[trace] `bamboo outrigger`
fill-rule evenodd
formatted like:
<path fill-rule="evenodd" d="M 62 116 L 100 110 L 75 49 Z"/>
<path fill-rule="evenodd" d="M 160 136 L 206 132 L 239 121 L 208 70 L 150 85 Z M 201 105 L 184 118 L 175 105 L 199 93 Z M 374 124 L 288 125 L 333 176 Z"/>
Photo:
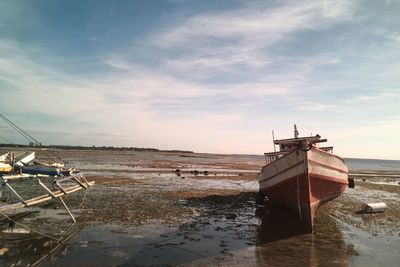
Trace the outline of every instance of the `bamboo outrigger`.
<path fill-rule="evenodd" d="M 57 162 L 48 164 L 42 163 L 35 161 L 35 152 L 25 152 L 18 155 L 9 151 L 0 155 L 0 190 L 7 189 L 18 201 L 0 206 L 0 213 L 2 213 L 39 204 L 54 199 L 58 199 L 67 211 L 73 221 L 76 221 L 74 217 L 63 199 L 64 196 L 78 191 L 83 189 L 86 190 L 96 182 L 88 182 L 83 173 L 77 169 L 65 168 L 65 163 L 61 162 Z M 28 179 L 45 193 L 38 196 L 30 196 L 25 199 L 21 194 L 14 184 L 21 183 L 25 183 Z M 1 114 L 0 116 L 3 120 L 27 139 L 36 144 L 40 144 L 39 142 L 23 130 Z M 29 190 L 27 186 L 22 189 Z M 53 153 L 59 160 L 61 159 Z M 44 183 L 41 179 L 46 180 Z"/>
<path fill-rule="evenodd" d="M 60 179 L 55 178 L 57 177 L 52 177 L 52 183 L 53 187 L 58 188 L 58 190 L 51 190 L 40 180 L 40 176 L 35 177 L 23 175 L 16 175 L 0 176 L 0 183 L 2 188 L 8 188 L 14 195 L 19 201 L 19 202 L 11 204 L 0 206 L 0 212 L 5 212 L 21 208 L 28 207 L 39 204 L 52 199 L 59 199 L 67 211 L 71 218 L 74 222 L 76 221 L 62 197 L 69 194 L 73 193 L 82 189 L 86 189 L 91 186 L 95 185 L 95 182 L 88 182 L 84 176 L 80 171 L 79 173 Z M 39 186 L 41 186 L 47 194 L 42 195 L 28 199 L 23 199 L 17 191 L 10 185 L 10 181 L 14 181 L 23 178 L 36 178 Z M 71 181 L 77 184 L 67 187 L 60 184 L 62 182 L 72 182 Z"/>

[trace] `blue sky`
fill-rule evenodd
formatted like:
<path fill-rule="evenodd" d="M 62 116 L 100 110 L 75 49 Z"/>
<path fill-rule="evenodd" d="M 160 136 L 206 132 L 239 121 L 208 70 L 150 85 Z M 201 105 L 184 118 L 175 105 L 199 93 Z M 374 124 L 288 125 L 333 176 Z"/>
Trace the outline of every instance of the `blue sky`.
<path fill-rule="evenodd" d="M 65 144 L 155 147 L 166 149 L 184 149 L 205 152 L 261 154 L 272 149 L 271 130 L 275 130 L 276 137 L 285 138 L 292 135 L 293 122 L 297 124 L 302 134 L 318 133 L 327 138 L 338 154 L 347 157 L 399 159 L 400 143 L 397 138 L 400 131 L 400 19 L 400 2 L 396 1 L 214 1 L 175 0 L 153 1 L 0 1 L 0 112 L 46 144 Z M 13 142 L 24 141 L 0 122 L 0 136 Z"/>

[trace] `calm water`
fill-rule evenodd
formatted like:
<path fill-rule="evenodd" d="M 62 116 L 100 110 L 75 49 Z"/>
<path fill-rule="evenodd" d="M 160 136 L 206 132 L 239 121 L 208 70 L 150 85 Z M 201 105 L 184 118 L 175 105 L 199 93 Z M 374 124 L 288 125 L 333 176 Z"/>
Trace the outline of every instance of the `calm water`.
<path fill-rule="evenodd" d="M 346 164 L 349 168 L 351 170 L 367 170 L 388 171 L 400 171 L 400 160 L 390 160 L 372 159 L 350 158 L 344 158 Z M 236 155 L 239 156 L 246 156 L 246 157 L 251 159 L 255 162 L 261 162 L 264 160 L 264 156 L 258 155 Z"/>
<path fill-rule="evenodd" d="M 368 159 L 346 158 L 345 157 L 345 161 L 350 170 L 372 170 L 393 171 L 400 171 L 400 160 L 388 160 Z"/>

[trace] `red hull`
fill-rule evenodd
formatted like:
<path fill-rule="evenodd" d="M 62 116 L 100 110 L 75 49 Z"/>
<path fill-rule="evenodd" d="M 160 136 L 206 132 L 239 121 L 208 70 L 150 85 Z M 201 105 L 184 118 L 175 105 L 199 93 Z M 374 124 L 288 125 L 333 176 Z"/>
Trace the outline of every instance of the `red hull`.
<path fill-rule="evenodd" d="M 260 186 L 260 190 L 271 202 L 294 208 L 299 213 L 299 217 L 311 233 L 313 226 L 313 221 L 316 211 L 320 205 L 339 196 L 345 189 L 348 183 L 347 176 L 347 168 L 344 164 L 342 159 L 334 155 L 322 152 L 315 148 L 307 152 L 301 151 L 299 155 L 294 152 L 271 163 L 264 167 L 262 172 L 259 177 Z"/>

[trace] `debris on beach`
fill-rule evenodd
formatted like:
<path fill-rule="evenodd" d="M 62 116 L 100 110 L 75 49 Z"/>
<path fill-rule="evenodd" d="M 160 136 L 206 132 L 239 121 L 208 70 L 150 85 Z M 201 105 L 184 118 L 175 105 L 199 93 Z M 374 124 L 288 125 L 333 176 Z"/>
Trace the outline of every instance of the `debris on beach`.
<path fill-rule="evenodd" d="M 383 212 L 385 211 L 387 207 L 386 203 L 382 202 L 378 202 L 374 203 L 368 203 L 364 204 L 362 210 L 366 213 L 368 214 L 373 213 Z"/>

